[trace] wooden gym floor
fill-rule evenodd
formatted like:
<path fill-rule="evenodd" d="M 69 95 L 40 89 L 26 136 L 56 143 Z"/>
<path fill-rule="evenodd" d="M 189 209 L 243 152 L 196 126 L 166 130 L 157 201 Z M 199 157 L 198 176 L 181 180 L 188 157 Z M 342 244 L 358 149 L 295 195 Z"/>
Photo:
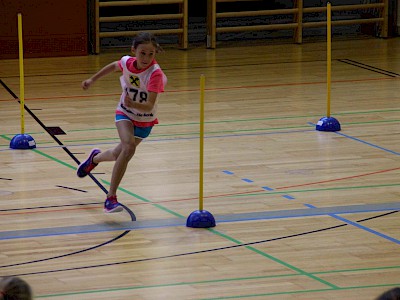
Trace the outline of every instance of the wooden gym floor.
<path fill-rule="evenodd" d="M 139 146 L 120 187 L 119 200 L 127 208 L 121 213 L 105 215 L 102 209 L 113 166 L 112 162 L 100 164 L 91 178 L 79 179 L 75 174 L 78 161 L 85 159 L 92 148 L 106 149 L 117 144 L 118 138 L 113 121 L 115 108 L 120 92 L 118 73 L 99 80 L 89 91 L 82 91 L 80 83 L 106 64 L 128 53 L 129 47 L 87 57 L 25 59 L 25 131 L 35 139 L 38 148 L 31 150 L 13 150 L 9 148 L 10 139 L 21 132 L 20 107 L 15 97 L 20 94 L 18 60 L 0 60 L 0 168 L 0 275 L 19 275 L 31 284 L 37 299 L 320 299 L 373 299 L 383 291 L 400 285 L 400 125 L 400 38 L 384 39 L 334 39 L 332 46 L 332 82 L 331 113 L 341 124 L 343 130 L 336 132 L 315 131 L 315 123 L 327 114 L 326 61 L 326 41 L 316 41 L 298 45 L 281 42 L 222 44 L 215 50 L 193 47 L 186 51 L 170 48 L 157 57 L 169 80 L 166 93 L 159 100 L 159 124 L 148 139 Z M 185 222 L 190 213 L 199 208 L 199 77 L 205 74 L 204 208 L 215 217 L 217 224 L 215 228 L 197 229 L 186 227 Z"/>

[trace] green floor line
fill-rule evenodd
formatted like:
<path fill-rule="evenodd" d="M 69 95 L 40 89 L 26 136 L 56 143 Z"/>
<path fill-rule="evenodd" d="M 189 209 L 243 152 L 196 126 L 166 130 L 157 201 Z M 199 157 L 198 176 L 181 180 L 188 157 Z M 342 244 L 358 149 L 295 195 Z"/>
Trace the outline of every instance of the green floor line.
<path fill-rule="evenodd" d="M 361 186 L 339 187 L 325 188 L 315 189 L 293 190 L 277 191 L 265 192 L 260 190 L 260 192 L 256 193 L 253 192 L 249 193 L 242 193 L 233 195 L 229 195 L 221 196 L 222 197 L 237 197 L 258 196 L 262 195 L 291 194 L 297 193 L 314 192 L 324 191 L 339 190 L 346 190 L 359 189 L 374 188 L 378 188 L 395 187 L 400 185 L 400 183 L 396 184 L 391 184 L 371 185 Z"/>
<path fill-rule="evenodd" d="M 337 288 L 336 286 L 314 275 L 308 273 L 298 268 L 275 257 L 271 255 L 257 249 L 251 246 L 246 246 L 246 248 L 279 264 L 298 273 L 320 282 L 329 286 L 332 288 Z M 232 242 L 239 245 L 243 244 L 243 242 L 239 241 L 212 228 L 209 228 L 208 230 L 219 236 Z M 171 214 L 180 218 L 185 218 L 185 217 L 161 205 L 157 204 L 151 204 L 155 207 L 163 211 Z M 118 189 L 146 203 L 152 203 L 152 201 L 131 192 L 123 188 Z M 110 185 L 109 181 L 101 180 L 108 185 Z"/>
<path fill-rule="evenodd" d="M 128 191 L 128 190 L 121 187 L 119 187 L 118 190 L 119 190 L 142 201 L 146 203 L 150 203 L 155 207 L 163 211 L 171 214 L 179 218 L 185 218 L 185 216 L 179 214 L 167 208 L 166 207 L 156 203 L 153 203 L 152 201 L 145 198 L 132 192 Z M 105 180 L 101 180 L 101 181 L 109 186 L 110 186 L 110 182 Z"/>
<path fill-rule="evenodd" d="M 267 258 L 288 268 L 300 274 L 308 277 L 328 286 L 332 289 L 338 289 L 339 287 L 329 282 L 322 279 L 317 276 L 306 272 L 281 260 L 255 248 L 250 246 L 246 246 L 246 248 Z M 76 167 L 72 167 L 71 165 L 64 162 L 44 153 L 41 151 L 35 149 L 34 152 L 43 156 L 59 163 L 72 169 L 76 169 Z M 218 231 L 214 229 L 208 229 L 218 235 L 233 242 L 238 244 L 242 244 L 241 242 Z M 152 204 L 157 208 L 172 214 L 181 218 L 185 217 L 161 205 L 157 204 Z M 144 202 L 150 203 L 153 202 L 140 196 L 130 192 L 126 189 L 120 188 L 120 190 L 131 195 Z M 388 186 L 395 186 L 393 185 L 385 185 Z M 291 192 L 286 191 L 287 194 Z"/>
<path fill-rule="evenodd" d="M 208 124 L 232 123 L 243 122 L 255 122 L 273 120 L 277 120 L 281 119 L 283 120 L 290 119 L 313 118 L 320 118 L 320 115 L 299 115 L 297 116 L 282 116 L 272 117 L 258 118 L 242 119 L 228 120 L 210 121 L 206 121 L 203 123 Z M 391 113 L 392 112 L 396 112 L 400 111 L 400 109 L 384 109 L 386 110 L 363 111 L 356 112 L 352 112 L 334 113 L 338 116 L 343 115 L 366 114 L 382 113 L 387 112 Z M 200 122 L 185 122 L 183 123 L 177 123 L 159 124 L 156 126 L 165 127 L 169 127 L 193 125 L 197 126 Z M 69 132 L 81 131 L 85 131 L 85 129 L 72 130 Z M 104 129 L 110 129 L 114 130 L 116 127 L 109 127 Z M 87 129 L 90 130 L 100 130 L 98 129 Z M 385 122 L 384 120 L 376 122 Z"/>
<path fill-rule="evenodd" d="M 295 291 L 279 292 L 268 293 L 250 294 L 234 296 L 221 297 L 215 298 L 202 298 L 197 300 L 216 300 L 237 299 L 255 297 L 264 297 L 268 296 L 287 295 L 300 294 L 313 293 L 317 293 L 321 292 L 332 291 L 331 289 L 313 289 L 309 290 L 299 290 Z M 377 285 L 363 286 L 359 286 L 340 288 L 336 290 L 335 291 L 359 289 L 364 289 L 382 287 L 395 287 L 399 285 L 397 284 L 388 284 L 386 285 Z"/>
<path fill-rule="evenodd" d="M 115 288 L 99 290 L 94 290 L 78 292 L 64 293 L 47 295 L 37 296 L 41 298 L 52 297 L 67 296 L 72 295 L 87 294 L 91 294 L 109 292 L 115 292 L 127 290 L 135 290 L 140 289 L 155 288 L 172 287 L 179 286 L 194 285 L 207 284 L 228 282 L 235 281 L 256 280 L 270 278 L 289 277 L 300 276 L 297 274 L 282 274 L 284 275 L 268 276 L 258 276 L 238 278 L 233 278 L 214 280 L 209 280 L 193 282 L 182 282 L 166 284 L 148 285 L 142 286 L 138 286 L 119 288 Z"/>
<path fill-rule="evenodd" d="M 299 274 L 306 276 L 330 287 L 334 289 L 338 287 L 318 277 L 292 265 L 281 260 L 271 255 L 257 249 L 251 246 L 246 246 L 244 247 L 267 258 L 293 271 Z M 210 231 L 234 243 L 238 245 L 240 245 L 244 244 L 244 243 L 240 241 L 222 233 L 211 228 Z"/>
<path fill-rule="evenodd" d="M 292 277 L 305 276 L 300 274 L 282 274 L 278 275 L 256 276 L 246 277 L 230 278 L 215 280 L 210 280 L 190 282 L 183 282 L 163 284 L 135 286 L 119 288 L 114 288 L 98 290 L 92 290 L 77 292 L 61 293 L 55 294 L 39 295 L 35 298 L 44 298 L 68 296 L 77 295 L 89 294 L 108 293 L 132 290 L 147 289 L 156 288 L 173 287 L 191 285 L 197 285 L 221 283 L 229 282 L 242 281 L 266 279 L 274 279 L 288 277 Z M 400 284 L 383 284 L 379 285 L 357 286 L 333 289 L 332 288 L 320 289 L 307 290 L 289 291 L 270 293 L 235 296 L 231 296 L 236 298 L 253 297 L 265 296 L 280 295 L 299 294 L 319 292 L 347 290 L 356 289 L 372 288 L 381 287 L 395 287 L 400 285 Z M 214 299 L 235 299 L 233 298 L 211 298 Z M 324 273 L 329 275 L 329 271 Z M 212 300 L 210 299 L 201 299 L 204 300 Z M 374 271 L 378 268 L 373 268 Z M 354 270 L 347 270 L 351 272 Z M 386 270 L 386 267 L 382 268 Z M 338 271 L 332 271 L 333 273 Z"/>
<path fill-rule="evenodd" d="M 273 120 L 278 120 L 310 118 L 320 118 L 322 115 L 303 115 L 299 116 L 284 116 L 272 117 L 260 118 L 240 119 L 230 120 L 208 121 L 203 122 L 206 124 L 236 123 L 245 122 L 255 122 Z M 337 116 L 367 114 L 390 112 L 396 112 L 400 111 L 400 109 L 388 109 L 384 110 L 364 111 L 355 112 L 351 112 L 335 113 L 335 116 Z M 199 122 L 185 122 L 181 123 L 158 124 L 157 126 L 162 127 L 197 125 L 199 125 Z M 94 131 L 111 130 L 115 130 L 115 127 L 105 127 L 103 128 L 79 129 L 65 131 L 68 132 L 77 132 Z M 378 123 L 395 122 L 399 122 L 399 120 L 380 120 L 378 121 L 369 121 L 353 123 L 344 123 L 341 125 L 348 124 L 365 124 Z M 47 133 L 43 131 L 38 132 L 25 132 L 30 135 L 41 134 Z M 5 135 L 13 136 L 20 133 L 8 133 Z"/>
<path fill-rule="evenodd" d="M 210 131 L 206 133 L 206 137 L 210 137 L 213 135 L 218 135 L 226 133 L 241 133 L 246 132 L 269 131 L 280 130 L 303 129 L 307 129 L 311 130 L 309 125 L 305 125 L 303 126 L 289 126 L 285 127 L 263 128 L 244 129 L 240 130 L 226 130 L 214 131 Z M 189 136 L 193 136 L 193 138 L 198 138 L 199 132 L 194 132 L 181 133 L 161 134 L 152 134 L 147 140 L 152 140 L 165 137 L 172 137 Z M 74 140 L 65 140 L 66 143 L 89 142 L 97 141 L 102 140 L 114 140 L 118 141 L 120 139 L 117 137 L 113 138 L 101 139 L 100 138 L 96 139 Z M 179 140 L 179 138 L 176 139 Z"/>
<path fill-rule="evenodd" d="M 374 267 L 366 268 L 350 269 L 336 270 L 328 271 L 312 272 L 312 274 L 317 274 L 315 275 L 324 274 L 343 273 L 356 272 L 370 271 L 381 270 L 387 270 L 396 269 L 400 269 L 400 266 L 388 266 L 386 267 Z"/>
<path fill-rule="evenodd" d="M 237 130 L 230 130 L 220 131 L 206 132 L 207 136 L 220 134 L 227 133 L 231 133 L 252 132 L 282 130 L 297 129 L 301 129 L 310 128 L 310 125 L 298 126 L 275 127 L 273 128 L 261 128 Z M 83 143 L 105 141 L 111 141 L 118 142 L 120 138 L 117 137 L 113 138 L 103 138 L 83 139 L 65 140 L 64 143 Z M 156 139 L 162 137 L 190 136 L 198 136 L 199 132 L 194 132 L 184 133 L 158 134 L 154 133 L 148 138 L 149 140 Z M 395 123 L 400 122 L 400 120 L 381 120 L 379 121 L 372 121 L 356 122 L 342 123 L 342 126 L 351 125 L 373 124 L 386 123 Z M 82 131 L 103 130 L 108 130 L 110 129 L 115 130 L 115 128 L 97 128 L 99 129 L 71 130 L 66 132 Z M 51 140 L 45 142 L 41 140 L 40 145 L 53 144 L 55 143 Z M 8 134 L 4 135 L 1 135 L 1 137 L 9 141 L 12 139 L 7 136 L 12 136 L 12 134 Z M 0 147 L 9 147 L 9 144 L 5 145 L 0 145 Z M 45 134 L 45 132 L 39 132 L 36 134 Z M 35 133 L 30 133 L 30 135 L 35 135 Z M 185 123 L 181 125 L 188 125 Z M 198 123 L 195 124 L 198 125 Z"/>
<path fill-rule="evenodd" d="M 77 165 L 76 167 L 69 164 L 65 162 L 47 154 L 39 150 L 35 149 L 30 149 L 33 151 L 38 154 L 56 162 L 69 168 L 75 170 L 77 170 Z"/>
<path fill-rule="evenodd" d="M 374 121 L 370 121 L 356 122 L 352 122 L 342 123 L 345 125 L 353 125 L 370 124 L 377 124 L 384 123 L 382 124 L 389 123 L 395 123 L 400 122 L 400 120 L 396 119 L 398 120 L 394 119 L 396 120 L 388 120 Z"/>

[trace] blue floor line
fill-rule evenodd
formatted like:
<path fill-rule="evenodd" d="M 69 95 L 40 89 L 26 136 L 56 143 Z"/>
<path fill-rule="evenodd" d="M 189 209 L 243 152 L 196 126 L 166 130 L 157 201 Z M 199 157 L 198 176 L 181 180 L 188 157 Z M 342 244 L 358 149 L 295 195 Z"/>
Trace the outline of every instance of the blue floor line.
<path fill-rule="evenodd" d="M 153 228 L 158 228 L 180 226 L 186 226 L 186 220 L 181 218 L 165 219 L 138 221 L 117 222 L 98 224 L 74 226 L 32 229 L 22 230 L 4 231 L 0 232 L 0 240 L 4 240 L 28 238 L 39 237 L 68 235 L 73 234 L 82 234 L 103 232 L 107 232 Z M 373 212 L 393 211 L 400 210 L 400 202 L 395 203 L 390 203 L 362 205 L 340 206 L 320 208 L 312 208 L 289 210 L 268 211 L 260 212 L 222 215 L 214 215 L 217 225 L 221 223 L 268 220 L 277 219 L 296 218 L 318 216 L 328 216 L 342 214 L 349 214 Z"/>
<path fill-rule="evenodd" d="M 400 240 L 393 238 L 385 234 L 379 232 L 368 227 L 362 225 L 358 223 L 336 215 L 337 214 L 329 214 L 329 216 L 348 224 L 349 225 L 353 226 L 373 234 L 377 236 L 388 240 L 397 244 L 400 244 Z M 315 209 L 316 207 L 310 204 L 304 204 L 308 207 L 312 209 Z"/>

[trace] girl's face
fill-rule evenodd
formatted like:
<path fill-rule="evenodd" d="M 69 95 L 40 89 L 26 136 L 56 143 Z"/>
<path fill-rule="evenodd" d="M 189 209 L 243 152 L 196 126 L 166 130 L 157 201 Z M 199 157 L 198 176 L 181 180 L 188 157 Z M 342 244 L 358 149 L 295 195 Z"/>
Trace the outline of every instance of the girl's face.
<path fill-rule="evenodd" d="M 156 53 L 156 49 L 153 44 L 149 42 L 150 43 L 145 43 L 138 45 L 136 49 L 134 48 L 132 49 L 134 52 L 137 59 L 136 62 L 137 64 L 136 68 L 141 69 L 148 67 L 155 57 Z"/>

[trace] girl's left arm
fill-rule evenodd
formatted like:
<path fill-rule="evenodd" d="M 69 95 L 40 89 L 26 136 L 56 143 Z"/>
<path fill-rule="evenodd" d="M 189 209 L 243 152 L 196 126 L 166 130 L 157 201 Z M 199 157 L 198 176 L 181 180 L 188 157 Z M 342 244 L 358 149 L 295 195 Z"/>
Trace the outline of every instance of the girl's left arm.
<path fill-rule="evenodd" d="M 125 93 L 124 105 L 129 108 L 131 108 L 144 112 L 150 112 L 153 108 L 155 104 L 157 99 L 158 93 L 154 92 L 148 92 L 148 94 L 147 101 L 142 101 L 144 102 L 138 101 L 134 101 L 129 97 L 128 93 Z"/>

